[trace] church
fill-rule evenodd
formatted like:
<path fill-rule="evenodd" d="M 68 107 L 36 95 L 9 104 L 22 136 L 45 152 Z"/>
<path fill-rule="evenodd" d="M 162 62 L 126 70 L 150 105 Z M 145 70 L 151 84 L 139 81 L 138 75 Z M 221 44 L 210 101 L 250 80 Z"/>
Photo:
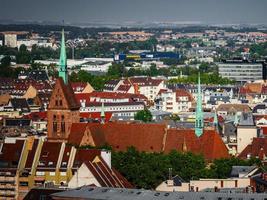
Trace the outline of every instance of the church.
<path fill-rule="evenodd" d="M 72 124 L 80 122 L 80 115 L 79 110 L 80 106 L 78 102 L 76 101 L 73 90 L 70 83 L 68 79 L 67 60 L 65 44 L 64 29 L 62 35 L 60 55 L 59 72 L 59 77 L 57 80 L 52 93 L 47 113 L 48 124 L 47 127 L 47 136 L 49 141 L 67 141 L 68 137 Z"/>
<path fill-rule="evenodd" d="M 228 150 L 217 131 L 216 127 L 216 123 L 217 116 L 214 117 L 214 128 L 204 128 L 202 105 L 202 95 L 199 75 L 198 82 L 198 91 L 195 126 L 195 129 L 170 129 L 166 124 L 138 123 L 106 122 L 103 120 L 99 123 L 94 122 L 88 123 L 80 122 L 79 104 L 76 100 L 71 86 L 68 79 L 67 63 L 65 45 L 64 32 L 63 30 L 62 35 L 59 70 L 59 77 L 56 82 L 55 86 L 53 90 L 48 109 L 48 134 L 47 136 L 49 141 L 58 141 L 65 142 L 71 145 L 78 146 L 86 146 L 101 147 L 106 145 L 111 146 L 114 151 L 125 151 L 129 147 L 134 146 L 138 151 L 153 152 L 159 152 L 168 153 L 173 150 L 181 152 L 190 152 L 203 155 L 207 161 L 211 161 L 215 159 L 229 157 Z M 101 117 L 105 119 L 104 107 L 101 112 Z"/>

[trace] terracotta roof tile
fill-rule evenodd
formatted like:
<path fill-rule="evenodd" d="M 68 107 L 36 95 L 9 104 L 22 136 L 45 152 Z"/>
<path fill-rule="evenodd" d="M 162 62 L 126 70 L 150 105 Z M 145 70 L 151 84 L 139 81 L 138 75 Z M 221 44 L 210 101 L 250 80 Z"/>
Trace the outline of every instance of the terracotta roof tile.
<path fill-rule="evenodd" d="M 249 156 L 254 157 L 258 157 L 263 160 L 264 158 L 263 153 L 266 157 L 267 155 L 267 138 L 253 138 L 253 139 L 252 143 L 247 146 L 239 155 L 238 157 L 241 158 L 245 159 Z"/>

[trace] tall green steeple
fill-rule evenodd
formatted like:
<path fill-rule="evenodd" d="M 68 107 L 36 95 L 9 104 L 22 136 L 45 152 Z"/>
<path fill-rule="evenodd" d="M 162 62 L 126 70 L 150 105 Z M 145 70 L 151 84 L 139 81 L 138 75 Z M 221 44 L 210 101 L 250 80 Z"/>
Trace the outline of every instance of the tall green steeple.
<path fill-rule="evenodd" d="M 195 133 L 198 137 L 202 135 L 203 133 L 203 129 L 204 125 L 203 120 L 202 101 L 202 95 L 200 83 L 200 72 L 198 75 L 198 85 L 197 102 L 196 112 L 195 121 Z"/>
<path fill-rule="evenodd" d="M 68 79 L 67 62 L 67 58 L 66 53 L 65 42 L 64 29 L 62 30 L 61 47 L 60 52 L 59 69 L 59 78 L 60 76 L 63 80 L 65 84 L 68 84 Z"/>

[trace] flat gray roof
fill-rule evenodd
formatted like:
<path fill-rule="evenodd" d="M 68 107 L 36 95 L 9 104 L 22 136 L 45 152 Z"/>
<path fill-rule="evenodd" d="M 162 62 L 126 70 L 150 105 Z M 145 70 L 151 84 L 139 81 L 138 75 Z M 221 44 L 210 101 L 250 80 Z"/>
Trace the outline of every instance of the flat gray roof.
<path fill-rule="evenodd" d="M 223 200 L 267 200 L 267 193 L 263 194 L 251 193 L 236 193 L 202 192 L 160 192 L 148 190 L 136 189 L 104 188 L 92 187 L 88 187 L 84 186 L 84 187 L 52 194 L 51 196 L 54 197 L 81 199 L 96 200 L 164 200 Z"/>

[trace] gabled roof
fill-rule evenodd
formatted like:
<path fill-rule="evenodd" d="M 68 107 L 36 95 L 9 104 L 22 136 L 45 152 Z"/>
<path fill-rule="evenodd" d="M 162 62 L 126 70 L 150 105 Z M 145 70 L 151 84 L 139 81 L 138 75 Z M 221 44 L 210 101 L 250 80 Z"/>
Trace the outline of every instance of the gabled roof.
<path fill-rule="evenodd" d="M 14 143 L 4 143 L 1 151 L 0 158 L 0 169 L 9 169 L 13 168 L 15 169 L 18 167 L 19 161 L 22 155 L 21 153 L 22 153 L 23 146 L 25 141 L 23 140 L 16 140 L 16 142 Z"/>
<path fill-rule="evenodd" d="M 99 158 L 93 161 L 94 162 L 91 161 L 85 162 L 86 165 L 90 170 L 101 185 L 103 187 L 123 188 L 133 188 L 133 187 L 119 172 L 114 170 L 114 169 L 109 167 L 105 161 L 102 160 L 104 159 L 97 157 Z"/>
<path fill-rule="evenodd" d="M 77 149 L 77 151 L 75 155 L 74 162 L 72 167 L 75 168 L 79 168 L 83 163 L 91 161 L 92 162 L 95 158 L 96 156 L 100 156 L 101 154 L 101 150 L 97 149 Z"/>
<path fill-rule="evenodd" d="M 181 89 L 177 89 L 175 90 L 176 96 L 176 101 L 178 102 L 179 101 L 179 97 L 188 97 L 188 101 L 193 101 L 194 100 L 192 94 L 189 92 L 185 90 Z"/>
<path fill-rule="evenodd" d="M 183 152 L 187 151 L 195 153 L 202 153 L 207 160 L 212 160 L 218 158 L 225 158 L 229 156 L 228 151 L 219 134 L 213 130 L 204 130 L 204 134 L 198 138 L 195 134 L 193 129 L 167 129 L 167 126 L 163 124 L 132 124 L 114 122 L 103 124 L 95 123 L 88 123 L 87 125 L 79 123 L 75 123 L 69 136 L 69 143 L 73 143 L 80 144 L 86 129 L 89 128 L 90 134 L 96 146 L 101 146 L 108 143 L 115 151 L 125 151 L 129 147 L 134 146 L 138 151 L 153 152 L 162 152 L 167 153 L 173 150 Z"/>
<path fill-rule="evenodd" d="M 58 78 L 54 87 L 54 89 L 52 93 L 51 100 L 53 96 L 57 95 L 58 91 L 55 89 L 61 89 L 64 97 L 66 101 L 68 109 L 79 109 L 80 107 L 79 103 L 76 100 L 72 87 L 68 84 L 66 85 L 63 80 L 62 78 Z M 49 102 L 49 108 L 53 107 L 52 106 L 51 102 L 50 104 Z"/>
<path fill-rule="evenodd" d="M 262 160 L 264 160 L 267 154 L 267 138 L 253 138 L 253 139 L 252 143 L 247 146 L 239 155 L 238 157 L 241 158 L 246 159 L 248 157 L 257 157 L 261 159 Z"/>

